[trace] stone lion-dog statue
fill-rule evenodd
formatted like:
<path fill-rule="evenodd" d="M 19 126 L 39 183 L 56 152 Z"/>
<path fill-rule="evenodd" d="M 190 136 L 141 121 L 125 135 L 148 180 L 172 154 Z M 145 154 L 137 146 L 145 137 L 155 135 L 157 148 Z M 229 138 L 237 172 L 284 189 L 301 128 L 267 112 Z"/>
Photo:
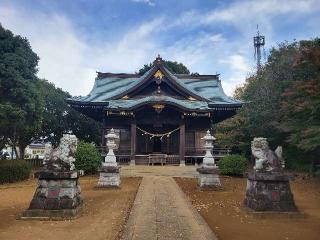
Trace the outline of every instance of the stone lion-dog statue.
<path fill-rule="evenodd" d="M 74 156 L 77 148 L 78 139 L 75 135 L 63 134 L 63 136 L 60 140 L 58 147 L 54 148 L 55 149 L 49 148 L 46 150 L 44 159 L 43 164 L 44 164 L 44 168 L 48 170 L 65 171 L 71 171 L 75 169 L 75 165 L 74 164 L 75 160 Z"/>
<path fill-rule="evenodd" d="M 262 137 L 258 137 L 253 139 L 251 143 L 251 148 L 252 154 L 255 159 L 255 164 L 254 169 L 255 171 L 264 172 L 278 172 L 283 170 L 285 164 L 284 160 L 282 156 L 282 147 L 278 146 L 276 150 L 272 151 L 269 147 L 267 139 Z"/>

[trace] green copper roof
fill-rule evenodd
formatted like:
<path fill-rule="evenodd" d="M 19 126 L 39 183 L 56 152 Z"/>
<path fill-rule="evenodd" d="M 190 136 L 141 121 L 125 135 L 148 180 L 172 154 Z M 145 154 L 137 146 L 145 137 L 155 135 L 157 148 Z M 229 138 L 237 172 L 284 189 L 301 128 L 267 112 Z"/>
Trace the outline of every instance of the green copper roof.
<path fill-rule="evenodd" d="M 144 104 L 161 102 L 178 106 L 190 110 L 205 110 L 214 109 L 220 107 L 241 107 L 242 103 L 227 96 L 222 89 L 221 82 L 216 75 L 201 75 L 197 76 L 191 75 L 175 75 L 168 71 L 164 66 L 160 66 L 155 63 L 151 69 L 142 76 L 135 74 L 119 74 L 99 73 L 96 79 L 92 90 L 87 96 L 81 97 L 77 97 L 66 99 L 70 104 L 103 105 L 108 109 L 132 109 Z M 198 100 L 194 101 L 177 99 L 170 96 L 164 96 L 152 95 L 142 98 L 125 100 L 120 98 L 132 90 L 141 87 L 144 82 L 153 77 L 153 74 L 160 68 L 166 78 L 167 78 L 179 88 L 192 96 L 198 96 L 198 99 L 203 99 L 200 101 Z"/>
<path fill-rule="evenodd" d="M 138 83 L 142 81 L 147 74 L 153 70 L 151 68 L 148 72 L 143 75 L 139 77 L 122 78 L 118 77 L 111 77 L 100 79 L 96 79 L 93 88 L 90 93 L 86 96 L 82 97 L 71 98 L 70 100 L 80 101 L 87 102 L 104 102 L 109 99 L 117 95 L 118 95 L 134 86 Z"/>
<path fill-rule="evenodd" d="M 175 75 L 171 73 L 168 70 L 168 74 L 173 78 L 181 85 L 188 89 L 196 94 L 209 100 L 210 102 L 220 104 L 241 104 L 241 102 L 236 100 L 229 97 L 225 94 L 221 84 L 220 80 L 216 78 L 212 79 L 194 79 L 196 78 L 188 79 L 189 78 L 180 79 Z"/>

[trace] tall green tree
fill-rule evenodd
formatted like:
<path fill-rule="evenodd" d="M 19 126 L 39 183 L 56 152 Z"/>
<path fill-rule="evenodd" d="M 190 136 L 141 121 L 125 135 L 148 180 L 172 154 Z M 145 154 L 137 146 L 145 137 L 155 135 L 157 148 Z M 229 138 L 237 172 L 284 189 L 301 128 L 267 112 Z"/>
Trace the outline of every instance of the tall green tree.
<path fill-rule="evenodd" d="M 99 123 L 87 117 L 71 108 L 65 101 L 66 98 L 71 97 L 69 93 L 66 92 L 59 88 L 57 88 L 51 83 L 45 80 L 40 80 L 40 91 L 42 96 L 44 100 L 44 105 L 43 118 L 41 127 L 41 131 L 39 137 L 43 138 L 50 142 L 56 146 L 63 134 L 68 133 L 72 133 L 76 135 L 79 139 L 88 142 L 93 142 L 97 144 L 100 142 L 101 138 L 100 131 L 100 127 Z"/>
<path fill-rule="evenodd" d="M 33 52 L 27 39 L 20 36 L 14 36 L 9 30 L 5 30 L 0 24 L 0 108 L 4 110 L 0 116 L 0 122 L 6 122 L 11 124 L 0 124 L 0 135 L 2 139 L 14 147 L 18 145 L 20 149 L 20 157 L 23 157 L 24 150 L 27 144 L 31 142 L 33 138 L 39 130 L 41 125 L 41 120 L 42 102 L 37 89 L 37 81 L 36 74 L 37 72 L 38 56 Z"/>

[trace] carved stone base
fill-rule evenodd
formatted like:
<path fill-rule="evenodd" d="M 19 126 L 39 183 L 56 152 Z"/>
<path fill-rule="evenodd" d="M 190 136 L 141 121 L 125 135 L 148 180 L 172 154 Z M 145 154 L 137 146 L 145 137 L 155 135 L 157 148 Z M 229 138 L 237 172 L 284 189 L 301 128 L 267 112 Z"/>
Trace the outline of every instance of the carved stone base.
<path fill-rule="evenodd" d="M 216 168 L 206 168 L 202 167 L 197 169 L 198 173 L 199 171 L 198 184 L 201 189 L 216 190 L 222 189 L 222 186 L 219 177 L 219 170 Z"/>
<path fill-rule="evenodd" d="M 80 197 L 81 190 L 78 179 L 79 175 L 77 171 L 73 171 L 63 172 L 44 170 L 36 173 L 35 176 L 39 178 L 38 182 L 38 186 L 28 209 L 22 215 L 21 219 L 64 219 L 75 218 L 79 212 L 79 208 L 82 202 L 81 195 Z"/>
<path fill-rule="evenodd" d="M 244 201 L 244 205 L 248 208 L 254 211 L 279 212 L 291 212 L 298 211 L 296 206 L 294 200 L 290 187 L 289 181 L 289 177 L 282 173 L 269 173 L 250 172 L 248 175 L 246 194 Z"/>
<path fill-rule="evenodd" d="M 82 209 L 82 205 L 79 205 L 77 208 L 73 209 L 66 209 L 54 210 L 34 209 L 28 209 L 24 211 L 22 215 L 19 219 L 24 220 L 60 220 L 75 219 L 80 216 Z"/>
<path fill-rule="evenodd" d="M 99 180 L 96 186 L 98 188 L 104 188 L 115 187 L 119 187 L 121 183 L 120 176 L 120 167 L 116 166 L 117 167 L 108 167 L 104 166 L 99 169 L 100 175 Z"/>

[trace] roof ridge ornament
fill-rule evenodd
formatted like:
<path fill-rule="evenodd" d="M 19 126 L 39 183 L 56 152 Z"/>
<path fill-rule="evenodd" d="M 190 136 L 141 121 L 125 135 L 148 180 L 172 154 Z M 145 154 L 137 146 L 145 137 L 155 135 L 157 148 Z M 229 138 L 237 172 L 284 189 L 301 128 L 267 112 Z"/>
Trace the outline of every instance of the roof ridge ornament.
<path fill-rule="evenodd" d="M 154 65 L 162 65 L 164 61 L 163 60 L 160 55 L 159 53 L 154 62 Z"/>

